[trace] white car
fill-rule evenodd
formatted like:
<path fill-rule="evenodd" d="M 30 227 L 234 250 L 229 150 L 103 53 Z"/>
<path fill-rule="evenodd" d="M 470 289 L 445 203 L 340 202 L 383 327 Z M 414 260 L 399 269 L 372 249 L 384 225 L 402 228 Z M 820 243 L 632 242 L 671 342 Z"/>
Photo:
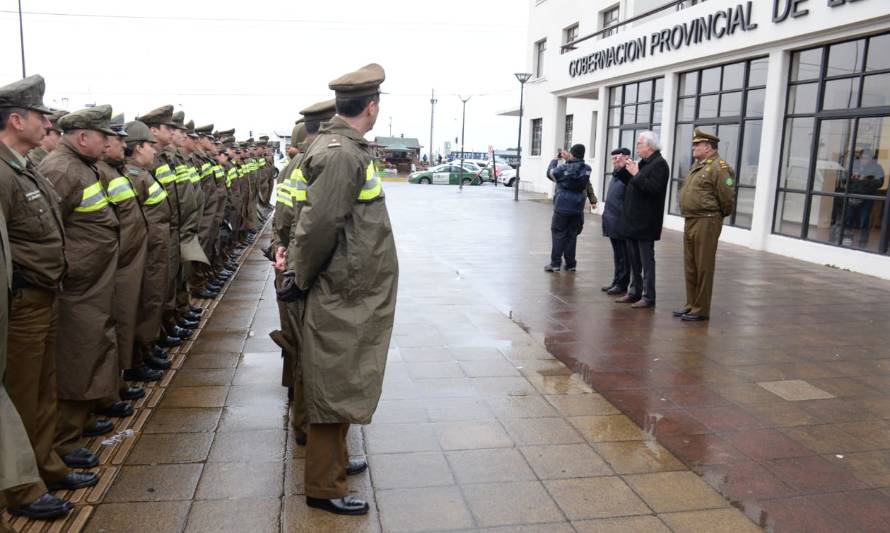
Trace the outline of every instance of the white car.
<path fill-rule="evenodd" d="M 514 185 L 516 177 L 516 170 L 508 165 L 504 165 L 506 168 L 503 170 L 500 169 L 500 164 L 498 164 L 499 168 L 498 169 L 497 179 L 498 183 L 511 187 Z"/>

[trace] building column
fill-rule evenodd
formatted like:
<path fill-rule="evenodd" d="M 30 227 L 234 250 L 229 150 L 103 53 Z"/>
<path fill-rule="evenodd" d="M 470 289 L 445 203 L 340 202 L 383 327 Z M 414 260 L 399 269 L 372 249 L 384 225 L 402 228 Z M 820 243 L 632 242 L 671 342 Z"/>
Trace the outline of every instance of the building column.
<path fill-rule="evenodd" d="M 596 121 L 592 126 L 596 132 L 595 137 L 596 146 L 594 151 L 596 156 L 591 160 L 592 174 L 592 184 L 597 194 L 600 195 L 597 211 L 600 213 L 604 210 L 607 182 L 604 178 L 605 166 L 610 159 L 610 153 L 616 147 L 611 147 L 607 145 L 608 139 L 607 131 L 608 125 L 608 105 L 609 89 L 606 87 L 600 87 L 598 91 L 598 99 L 596 102 Z"/>
<path fill-rule="evenodd" d="M 545 169 L 547 163 L 556 156 L 555 152 L 557 147 L 562 147 L 565 141 L 565 121 L 567 102 L 567 97 L 561 96 L 554 96 L 552 100 L 550 116 L 553 117 L 550 128 L 547 127 L 546 118 L 543 126 L 541 154 L 542 158 L 545 162 Z M 552 198 L 556 189 L 552 186 L 548 190 L 548 198 Z"/>
<path fill-rule="evenodd" d="M 790 54 L 783 50 L 770 52 L 767 77 L 759 160 L 752 218 L 751 239 L 751 248 L 761 250 L 766 249 L 766 243 L 771 232 L 777 184 L 779 179 L 779 171 L 781 152 Z"/>

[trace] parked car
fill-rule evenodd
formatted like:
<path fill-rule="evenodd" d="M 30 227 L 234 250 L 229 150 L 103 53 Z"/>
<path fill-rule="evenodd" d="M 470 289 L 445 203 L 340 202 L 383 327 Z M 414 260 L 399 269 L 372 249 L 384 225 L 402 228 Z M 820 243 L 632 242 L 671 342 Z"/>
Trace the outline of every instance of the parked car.
<path fill-rule="evenodd" d="M 507 182 L 502 179 L 502 174 L 506 172 L 515 177 L 515 170 L 507 164 L 497 162 L 496 167 L 497 180 L 500 183 L 506 184 Z M 491 162 L 487 161 L 485 167 L 480 170 L 479 175 L 482 181 L 494 182 L 491 171 Z"/>
<path fill-rule="evenodd" d="M 458 165 L 449 163 L 430 168 L 424 171 L 415 172 L 409 175 L 408 182 L 416 184 L 434 184 L 457 185 L 462 181 L 464 185 L 479 185 L 481 181 L 478 176 L 478 171 L 473 171 L 465 165 L 463 169 Z"/>

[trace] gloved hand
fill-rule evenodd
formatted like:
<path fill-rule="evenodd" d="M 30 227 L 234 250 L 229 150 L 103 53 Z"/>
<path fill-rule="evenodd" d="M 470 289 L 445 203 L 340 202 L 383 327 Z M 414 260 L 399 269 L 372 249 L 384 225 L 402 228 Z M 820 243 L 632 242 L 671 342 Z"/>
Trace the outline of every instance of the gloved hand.
<path fill-rule="evenodd" d="M 295 274 L 292 270 L 290 270 L 283 273 L 280 288 L 276 290 L 278 301 L 287 302 L 294 302 L 305 298 L 307 292 L 299 288 L 296 283 Z"/>

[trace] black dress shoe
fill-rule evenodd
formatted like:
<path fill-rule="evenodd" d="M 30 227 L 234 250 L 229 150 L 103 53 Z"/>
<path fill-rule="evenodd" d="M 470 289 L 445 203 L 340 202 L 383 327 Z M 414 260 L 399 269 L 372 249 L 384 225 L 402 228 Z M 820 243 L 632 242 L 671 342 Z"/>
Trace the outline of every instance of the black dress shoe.
<path fill-rule="evenodd" d="M 194 321 L 199 322 L 201 318 L 201 314 L 195 313 L 193 311 L 189 311 L 182 316 L 183 320 Z"/>
<path fill-rule="evenodd" d="M 626 288 L 619 287 L 615 286 L 609 288 L 606 292 L 607 295 L 612 295 L 625 294 L 626 292 Z"/>
<path fill-rule="evenodd" d="M 168 336 L 157 341 L 157 346 L 164 348 L 176 347 L 182 344 L 182 340 L 178 337 L 168 335 Z"/>
<path fill-rule="evenodd" d="M 368 468 L 368 463 L 364 460 L 349 460 L 349 461 L 346 467 L 346 471 L 347 475 L 355 475 L 359 474 L 363 472 Z"/>
<path fill-rule="evenodd" d="M 99 462 L 98 456 L 97 456 L 87 448 L 78 448 L 70 453 L 62 457 L 63 462 L 70 468 L 91 468 L 97 466 Z"/>
<path fill-rule="evenodd" d="M 123 378 L 125 381 L 138 382 L 145 382 L 160 381 L 163 375 L 161 371 L 151 369 L 144 366 L 136 369 L 128 369 L 123 372 Z"/>
<path fill-rule="evenodd" d="M 156 345 L 153 345 L 150 350 L 149 355 L 150 355 L 159 359 L 165 360 L 169 358 L 169 356 L 166 351 L 165 351 L 160 347 Z"/>
<path fill-rule="evenodd" d="M 295 436 L 295 443 L 301 446 L 306 446 L 308 441 L 308 436 L 305 434 L 301 434 L 303 435 L 299 435 Z"/>
<path fill-rule="evenodd" d="M 680 317 L 682 321 L 691 321 L 689 322 L 698 321 L 705 321 L 709 320 L 709 316 L 691 314 L 687 312 Z"/>
<path fill-rule="evenodd" d="M 108 434 L 114 430 L 114 425 L 109 419 L 100 419 L 91 427 L 85 429 L 83 432 L 83 437 L 93 437 Z"/>
<path fill-rule="evenodd" d="M 81 471 L 73 471 L 66 474 L 63 479 L 47 486 L 49 490 L 75 490 L 86 487 L 95 486 L 98 482 L 98 476 L 95 472 Z"/>
<path fill-rule="evenodd" d="M 206 289 L 211 291 L 218 292 L 223 288 L 224 284 L 225 283 L 218 283 L 215 281 L 207 282 Z"/>
<path fill-rule="evenodd" d="M 327 511 L 335 514 L 344 515 L 363 515 L 368 513 L 369 509 L 368 503 L 348 495 L 342 498 L 332 499 L 324 499 L 312 498 L 307 496 L 306 500 L 307 506 Z"/>
<path fill-rule="evenodd" d="M 609 286 L 605 286 L 601 287 L 601 291 L 604 292 L 606 292 L 610 290 L 614 285 L 607 285 Z"/>
<path fill-rule="evenodd" d="M 189 339 L 192 335 L 192 331 L 184 329 L 178 326 L 174 326 L 169 331 L 170 335 L 177 337 L 181 339 Z"/>
<path fill-rule="evenodd" d="M 184 319 L 177 324 L 180 328 L 189 330 L 193 330 L 198 327 L 199 321 Z"/>
<path fill-rule="evenodd" d="M 27 506 L 23 507 L 7 509 L 10 514 L 14 516 L 24 516 L 27 518 L 37 520 L 48 520 L 62 517 L 67 515 L 74 507 L 72 503 L 66 500 L 61 499 L 49 493 L 45 493 L 36 500 Z"/>
<path fill-rule="evenodd" d="M 199 316 L 201 316 L 204 310 L 204 308 L 199 306 L 189 306 L 190 313 L 191 312 L 196 314 Z"/>
<path fill-rule="evenodd" d="M 127 401 L 139 399 L 145 396 L 145 392 L 144 388 L 140 387 L 124 387 L 119 390 L 119 397 L 123 400 Z"/>
<path fill-rule="evenodd" d="M 94 414 L 112 418 L 124 418 L 132 415 L 134 411 L 132 405 L 124 401 L 118 401 L 110 406 L 103 408 L 94 411 Z"/>
<path fill-rule="evenodd" d="M 193 293 L 192 296 L 199 299 L 215 299 L 219 293 L 211 291 L 207 289 L 205 289 L 198 292 Z"/>
<path fill-rule="evenodd" d="M 691 309 L 692 308 L 685 307 L 683 308 L 679 308 L 672 311 L 673 318 L 674 317 L 675 317 L 679 318 L 686 314 L 688 314 Z"/>
<path fill-rule="evenodd" d="M 156 371 L 168 370 L 172 366 L 172 362 L 168 359 L 161 359 L 153 356 L 149 356 L 145 361 L 145 366 L 149 369 Z"/>

